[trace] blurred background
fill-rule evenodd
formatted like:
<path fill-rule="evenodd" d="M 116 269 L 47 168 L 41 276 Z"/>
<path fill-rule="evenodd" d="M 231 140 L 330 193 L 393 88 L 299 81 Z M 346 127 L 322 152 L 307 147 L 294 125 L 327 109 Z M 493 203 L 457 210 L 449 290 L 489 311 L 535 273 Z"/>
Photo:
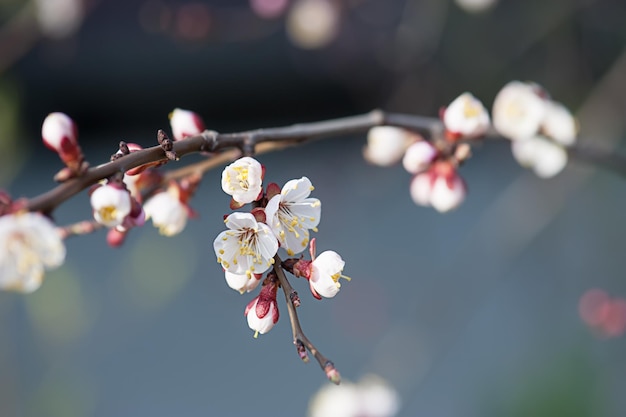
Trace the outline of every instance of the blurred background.
<path fill-rule="evenodd" d="M 107 160 L 121 139 L 150 147 L 159 128 L 169 130 L 167 114 L 177 106 L 200 113 L 210 129 L 227 132 L 353 115 L 376 108 L 431 116 L 461 93 L 470 90 L 490 108 L 495 93 L 513 79 L 537 81 L 579 116 L 582 145 L 623 152 L 626 116 L 626 3 L 618 0 L 528 0 L 521 2 L 498 0 L 126 0 L 0 0 L 0 185 L 15 197 L 36 195 L 51 188 L 60 160 L 40 144 L 40 126 L 47 113 L 62 110 L 78 122 L 81 144 L 92 166 Z M 364 134 L 327 140 L 259 157 L 267 169 L 266 180 L 280 183 L 307 175 L 324 206 L 317 251 L 335 249 L 347 262 L 344 273 L 353 278 L 334 299 L 317 301 L 309 297 L 306 283 L 293 280 L 304 301 L 299 313 L 305 332 L 337 366 L 345 380 L 357 381 L 372 373 L 387 381 L 401 399 L 393 412 L 370 415 L 490 417 L 625 416 L 626 319 L 618 307 L 625 297 L 626 189 L 617 174 L 574 163 L 553 180 L 541 180 L 516 165 L 506 142 L 480 145 L 461 171 L 470 188 L 465 204 L 455 212 L 443 215 L 414 205 L 408 191 L 410 176 L 399 166 L 381 168 L 368 165 L 362 158 Z M 326 382 L 316 363 L 302 364 L 293 348 L 286 310 L 279 297 L 282 319 L 269 334 L 253 339 L 242 312 L 254 294 L 240 295 L 228 288 L 212 251 L 212 240 L 222 229 L 229 198 L 220 191 L 218 170 L 207 174 L 192 205 L 201 214 L 181 235 L 165 239 L 151 225 L 133 231 L 122 249 L 107 248 L 104 232 L 67 240 L 67 264 L 48 274 L 42 288 L 30 296 L 0 293 L 0 416 L 190 416 L 306 417 L 312 396 Z M 56 210 L 57 223 L 67 224 L 90 217 L 89 201 L 83 193 Z"/>

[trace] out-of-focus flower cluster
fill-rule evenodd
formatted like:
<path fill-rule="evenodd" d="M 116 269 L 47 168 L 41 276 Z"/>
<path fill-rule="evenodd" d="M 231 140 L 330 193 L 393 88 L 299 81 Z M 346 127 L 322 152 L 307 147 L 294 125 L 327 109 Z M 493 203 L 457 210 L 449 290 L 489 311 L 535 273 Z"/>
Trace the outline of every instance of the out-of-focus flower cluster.
<path fill-rule="evenodd" d="M 580 316 L 583 321 L 598 337 L 605 338 L 613 338 L 623 335 L 626 331 L 626 299 L 619 297 L 612 297 L 605 291 L 601 289 L 590 289 L 581 296 L 578 307 Z"/>
<path fill-rule="evenodd" d="M 488 111 L 478 99 L 466 92 L 455 99 L 440 114 L 444 128 L 443 135 L 436 136 L 427 141 L 421 135 L 403 128 L 388 126 L 380 126 L 370 129 L 364 151 L 364 158 L 374 165 L 389 166 L 401 161 L 405 169 L 413 175 L 410 186 L 410 195 L 415 203 L 422 206 L 430 206 L 440 212 L 447 212 L 458 207 L 465 199 L 467 188 L 463 179 L 458 173 L 458 167 L 471 156 L 469 144 L 489 133 L 492 125 Z M 536 84 L 513 81 L 503 87 L 496 97 L 492 109 L 493 127 L 500 135 L 511 140 L 513 155 L 521 165 L 530 168 L 540 177 L 547 178 L 558 174 L 567 164 L 567 152 L 565 148 L 574 144 L 576 139 L 577 127 L 575 119 L 566 107 L 550 99 L 546 91 Z"/>
<path fill-rule="evenodd" d="M 309 405 L 308 417 L 394 417 L 400 409 L 400 397 L 394 388 L 380 377 L 373 375 L 367 375 L 357 383 L 345 381 L 340 385 L 324 385 L 312 398 Z"/>
<path fill-rule="evenodd" d="M 129 230 L 142 224 L 150 217 L 162 235 L 171 236 L 182 231 L 189 216 L 194 214 L 188 203 L 199 182 L 199 177 L 192 175 L 179 181 L 171 181 L 164 186 L 161 175 L 153 169 L 163 162 L 154 162 L 127 170 L 123 176 L 114 176 L 102 181 L 90 189 L 90 200 L 94 222 L 109 229 L 106 240 L 112 247 L 120 246 Z M 0 256 L 0 289 L 32 292 L 41 286 L 45 270 L 61 266 L 65 257 L 65 247 L 62 240 L 63 233 L 56 228 L 51 220 L 39 213 L 26 213 L 22 201 L 12 201 L 6 193 L 0 193 L 0 244 L 4 248 Z M 55 179 L 61 182 L 82 175 L 88 167 L 78 141 L 78 130 L 75 122 L 64 113 L 56 112 L 48 115 L 43 122 L 41 132 L 44 145 L 58 154 L 65 166 L 56 174 Z M 175 109 L 169 117 L 175 141 L 181 139 L 201 133 L 205 128 L 199 116 L 190 111 Z M 140 145 L 125 142 L 111 159 L 115 159 L 142 149 Z"/>
<path fill-rule="evenodd" d="M 321 201 L 309 196 L 314 187 L 307 177 L 290 180 L 282 188 L 271 182 L 264 190 L 263 183 L 265 169 L 255 158 L 243 157 L 224 168 L 221 181 L 223 191 L 232 197 L 230 205 L 231 209 L 239 209 L 248 203 L 253 206 L 250 212 L 236 211 L 226 216 L 224 221 L 227 229 L 219 234 L 213 243 L 215 254 L 224 271 L 227 284 L 233 289 L 241 293 L 253 291 L 261 282 L 263 274 L 273 267 L 279 247 L 284 249 L 288 256 L 294 256 L 309 247 L 312 260 L 288 259 L 283 264 L 284 268 L 298 277 L 304 277 L 309 281 L 311 292 L 317 298 L 335 296 L 340 288 L 339 278 L 343 277 L 344 262 L 336 252 L 327 251 L 315 257 L 315 239 L 310 239 L 310 231 L 317 231 L 321 213 Z M 276 298 L 278 279 L 274 271 L 270 271 L 265 279 L 260 294 L 249 303 L 245 311 L 249 326 L 256 334 L 268 332 L 277 321 L 279 316 Z"/>

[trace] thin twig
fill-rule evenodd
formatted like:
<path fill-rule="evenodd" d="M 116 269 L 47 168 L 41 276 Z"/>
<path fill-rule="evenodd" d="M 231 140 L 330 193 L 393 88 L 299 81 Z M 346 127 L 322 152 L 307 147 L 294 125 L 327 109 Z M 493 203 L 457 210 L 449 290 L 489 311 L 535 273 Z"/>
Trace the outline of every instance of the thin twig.
<path fill-rule="evenodd" d="M 324 370 L 331 381 L 337 384 L 339 383 L 339 374 L 335 369 L 333 363 L 321 353 L 305 335 L 301 327 L 294 302 L 293 303 L 295 291 L 289 282 L 281 266 L 282 261 L 277 253 L 274 257 L 274 268 L 284 293 L 290 320 L 293 337 L 293 342 L 297 349 L 302 359 L 305 360 L 300 351 L 300 347 L 303 346 L 313 355 L 323 370 Z M 330 370 L 334 371 L 331 376 Z"/>

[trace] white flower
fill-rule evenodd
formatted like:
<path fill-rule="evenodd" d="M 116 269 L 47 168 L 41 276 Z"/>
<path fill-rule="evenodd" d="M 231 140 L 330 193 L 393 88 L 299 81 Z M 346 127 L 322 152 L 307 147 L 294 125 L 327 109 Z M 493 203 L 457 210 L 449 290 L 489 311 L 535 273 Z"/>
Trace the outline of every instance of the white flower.
<path fill-rule="evenodd" d="M 246 204 L 256 200 L 262 189 L 262 185 L 263 169 L 261 164 L 253 158 L 249 157 L 242 157 L 226 167 L 222 173 L 222 178 L 221 182 L 223 191 L 227 194 L 232 196 L 235 201 L 241 204 Z"/>
<path fill-rule="evenodd" d="M 114 185 L 102 185 L 92 192 L 90 199 L 94 217 L 97 222 L 107 227 L 114 227 L 122 224 L 125 218 L 131 212 L 131 198 L 129 192 Z"/>
<path fill-rule="evenodd" d="M 289 180 L 283 187 L 281 193 L 271 198 L 265 209 L 268 224 L 289 256 L 302 252 L 306 247 L 309 241 L 309 229 L 316 231 L 320 220 L 321 210 L 321 202 L 315 198 L 309 198 L 310 193 L 314 188 L 307 176 L 300 179 Z"/>
<path fill-rule="evenodd" d="M 24 213 L 10 214 L 0 217 L 0 289 L 7 290 L 14 290 L 27 293 L 32 292 L 39 288 L 42 282 L 45 269 L 55 268 L 61 265 L 65 258 L 66 250 L 60 235 L 52 222 L 40 213 Z"/>
<path fill-rule="evenodd" d="M 262 273 L 269 269 L 274 263 L 274 256 L 278 249 L 278 242 L 271 230 L 266 224 L 258 222 L 251 213 L 234 212 L 226 218 L 225 223 L 229 230 L 224 231 L 218 235 L 213 244 L 217 259 L 225 270 L 237 274 L 245 274 L 249 276 L 256 273 Z"/>
<path fill-rule="evenodd" d="M 275 298 L 272 300 L 265 300 L 258 295 L 246 308 L 245 313 L 249 328 L 255 331 L 255 337 L 257 337 L 259 333 L 264 334 L 271 330 L 277 322 L 279 318 L 279 312 Z"/>
<path fill-rule="evenodd" d="M 392 417 L 398 413 L 400 406 L 400 400 L 399 395 L 393 387 L 381 378 L 375 375 L 367 375 L 358 383 L 342 382 L 339 386 L 328 384 L 322 387 L 312 398 L 309 407 L 309 417 Z"/>
<path fill-rule="evenodd" d="M 181 140 L 189 136 L 193 136 L 202 133 L 205 129 L 204 123 L 199 115 L 192 111 L 176 108 L 169 115 L 172 132 L 174 140 Z"/>
<path fill-rule="evenodd" d="M 43 34 L 52 38 L 61 39 L 69 36 L 75 33 L 79 28 L 84 18 L 84 4 L 82 0 L 35 0 L 35 16 L 40 30 Z"/>
<path fill-rule="evenodd" d="M 428 168 L 438 154 L 438 152 L 434 146 L 425 140 L 420 140 L 409 146 L 404 155 L 402 162 L 405 169 L 410 173 L 416 174 Z"/>
<path fill-rule="evenodd" d="M 369 130 L 367 138 L 367 144 L 363 151 L 365 159 L 370 163 L 381 166 L 389 166 L 401 160 L 407 148 L 414 139 L 410 133 L 405 129 L 389 126 L 376 126 Z"/>
<path fill-rule="evenodd" d="M 466 188 L 465 183 L 450 164 L 442 162 L 435 165 L 427 171 L 416 175 L 413 179 L 410 186 L 410 193 L 412 198 L 416 204 L 424 206 L 431 206 L 440 212 L 447 212 L 456 208 L 463 202 L 466 194 Z"/>
<path fill-rule="evenodd" d="M 497 0 L 455 0 L 456 4 L 467 12 L 472 13 L 479 13 L 485 11 L 490 8 L 493 7 Z"/>
<path fill-rule="evenodd" d="M 241 294 L 245 292 L 250 292 L 257 288 L 261 281 L 261 274 L 254 274 L 250 276 L 246 274 L 236 274 L 225 270 L 225 278 L 227 283 L 229 287 L 237 291 Z"/>
<path fill-rule="evenodd" d="M 503 87 L 495 98 L 492 112 L 494 128 L 502 135 L 511 139 L 525 139 L 533 136 L 538 132 L 545 117 L 545 107 L 546 101 L 541 97 L 536 85 L 516 81 L 512 81 Z"/>
<path fill-rule="evenodd" d="M 520 165 L 532 169 L 539 177 L 548 178 L 555 176 L 567 165 L 567 154 L 563 147 L 541 136 L 536 136 L 529 139 L 521 141 L 512 141 L 512 148 L 513 155 Z"/>
<path fill-rule="evenodd" d="M 144 205 L 144 210 L 146 214 L 146 219 L 151 218 L 154 226 L 158 228 L 161 234 L 167 236 L 172 236 L 181 232 L 184 228 L 186 224 L 188 216 L 188 209 L 186 205 L 181 202 L 179 190 L 177 186 L 173 186 L 164 191 L 158 193 L 151 197 Z"/>
<path fill-rule="evenodd" d="M 455 99 L 445 110 L 443 118 L 443 122 L 447 131 L 451 133 L 456 137 L 474 138 L 485 134 L 490 125 L 490 120 L 488 112 L 480 101 L 474 97 L 471 93 L 466 92 Z"/>
<path fill-rule="evenodd" d="M 542 133 L 562 145 L 567 146 L 573 145 L 576 141 L 577 129 L 576 121 L 570 111 L 560 103 L 552 101 L 548 101 L 546 104 L 546 110 L 542 126 Z"/>
<path fill-rule="evenodd" d="M 339 292 L 341 285 L 339 282 L 339 278 L 351 279 L 342 274 L 345 264 L 340 255 L 333 251 L 324 251 L 312 261 L 309 283 L 313 293 L 328 298 L 332 298 Z"/>

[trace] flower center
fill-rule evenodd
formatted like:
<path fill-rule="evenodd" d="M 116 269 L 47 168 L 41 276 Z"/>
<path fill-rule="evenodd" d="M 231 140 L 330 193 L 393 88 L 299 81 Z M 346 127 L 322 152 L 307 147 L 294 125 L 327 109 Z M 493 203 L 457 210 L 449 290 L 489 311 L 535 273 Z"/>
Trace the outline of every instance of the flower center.
<path fill-rule="evenodd" d="M 114 206 L 106 206 L 99 209 L 98 212 L 101 218 L 106 222 L 110 222 L 116 219 L 117 217 L 117 208 Z"/>
<path fill-rule="evenodd" d="M 239 185 L 242 189 L 247 190 L 249 187 L 249 180 L 248 182 L 249 174 L 249 169 L 246 167 L 234 167 L 234 170 L 237 172 L 236 179 L 239 183 Z"/>

